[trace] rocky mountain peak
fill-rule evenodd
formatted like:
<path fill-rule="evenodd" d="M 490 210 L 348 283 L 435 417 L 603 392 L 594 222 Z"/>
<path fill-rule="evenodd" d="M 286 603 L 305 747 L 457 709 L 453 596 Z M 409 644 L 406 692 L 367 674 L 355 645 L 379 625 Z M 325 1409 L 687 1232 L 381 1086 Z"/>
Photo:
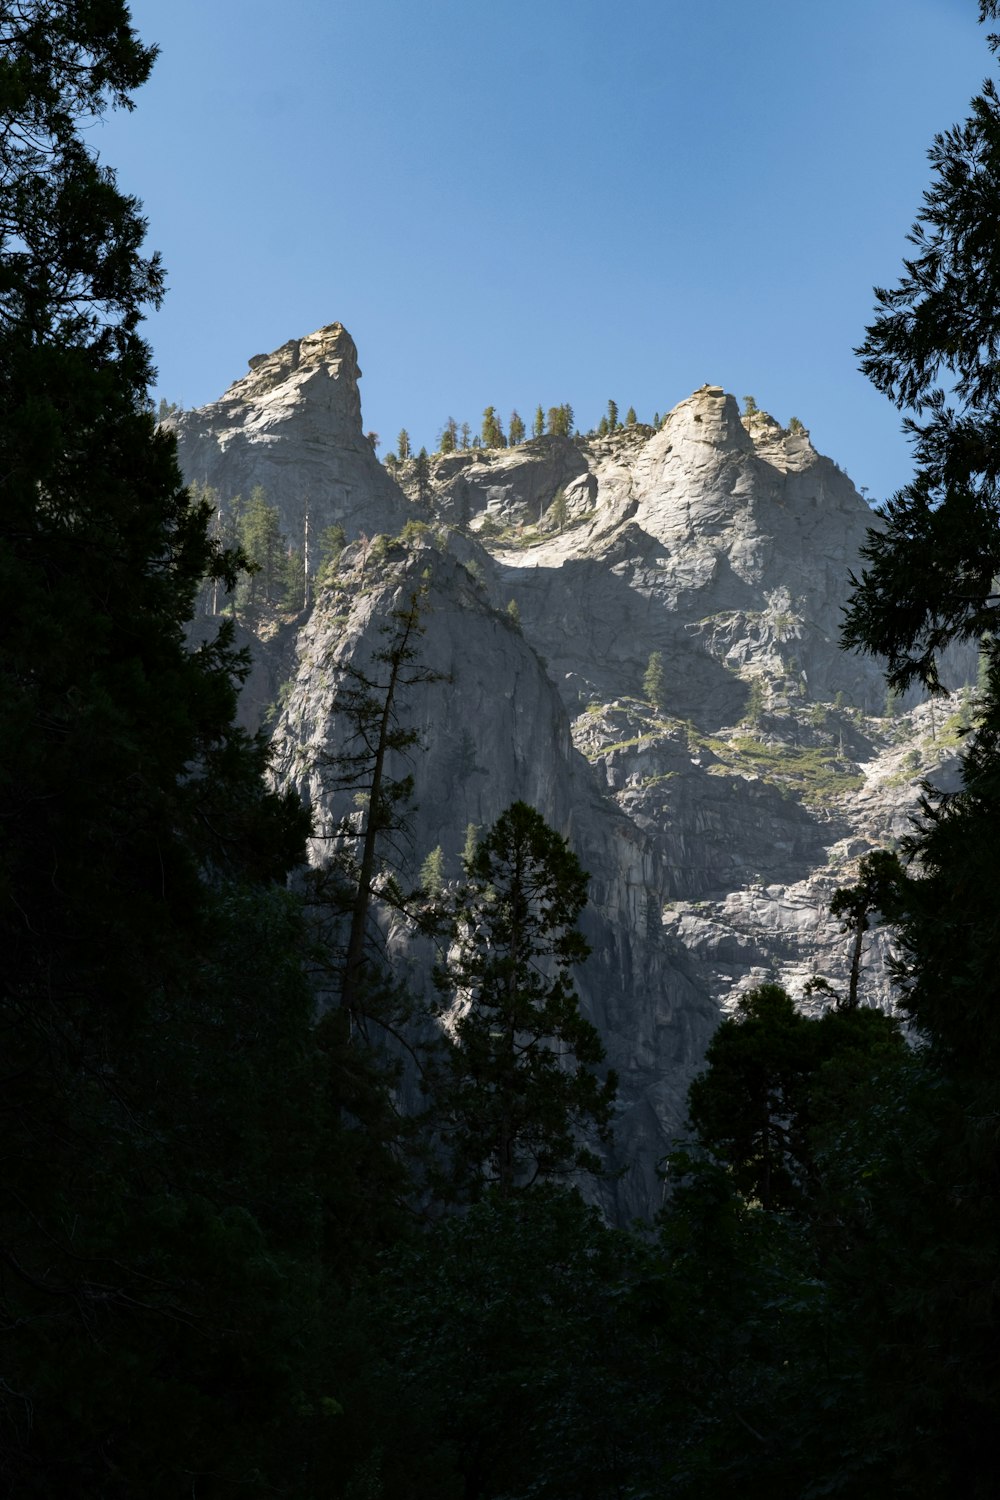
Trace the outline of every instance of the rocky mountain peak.
<path fill-rule="evenodd" d="M 741 419 L 736 399 L 720 386 L 706 384 L 676 406 L 668 415 L 658 436 L 652 440 L 656 446 L 666 445 L 666 449 L 681 443 L 697 446 L 705 445 L 711 448 L 753 452 L 753 441 Z"/>
<path fill-rule="evenodd" d="M 255 656 L 258 703 L 275 702 L 274 771 L 312 805 L 319 828 L 337 828 L 354 806 L 326 772 L 351 747 L 336 693 L 355 665 L 376 661 L 392 611 L 415 594 L 422 599 L 420 658 L 434 679 L 399 704 L 422 749 L 393 773 L 414 775 L 415 803 L 401 877 L 410 883 L 433 851 L 447 881 L 458 881 L 468 831 L 485 828 L 516 798 L 531 802 L 569 840 L 591 877 L 586 932 L 594 953 L 578 977 L 581 1000 L 622 1080 L 615 1164 L 628 1170 L 604 1187 L 608 1210 L 625 1218 L 654 1208 L 660 1188 L 655 1166 L 683 1121 L 685 1090 L 719 1015 L 747 985 L 775 977 L 798 993 L 817 971 L 843 987 L 848 941 L 828 912 L 833 889 L 851 881 L 858 856 L 904 832 L 923 778 L 953 774 L 954 754 L 975 699 L 968 690 L 947 705 L 888 704 L 879 664 L 839 651 L 840 614 L 873 516 L 845 473 L 814 449 L 801 423 L 786 428 L 756 407 L 743 412 L 721 386 L 704 385 L 674 408 L 659 431 L 636 423 L 606 436 L 544 437 L 513 446 L 434 456 L 419 480 L 414 462 L 399 464 L 400 488 L 362 435 L 356 346 L 339 323 L 252 360 L 250 372 L 215 403 L 176 420 L 185 475 L 213 485 L 223 506 L 260 484 L 293 549 L 335 522 L 349 543 L 319 581 L 308 612 L 246 623 Z M 416 996 L 433 960 L 409 927 L 383 913 L 383 946 Z M 885 946 L 872 937 L 862 984 L 867 1003 L 889 1004 Z M 975 650 L 948 677 L 956 685 L 975 675 Z M 319 838 L 313 857 L 326 859 L 329 843 Z"/>
<path fill-rule="evenodd" d="M 248 373 L 236 382 L 215 402 L 177 417 L 176 425 L 181 463 L 186 477 L 215 489 L 223 506 L 260 484 L 279 513 L 283 528 L 292 544 L 302 550 L 308 514 L 314 538 L 328 525 L 342 525 L 348 538 L 399 529 L 415 512 L 377 458 L 362 429 L 359 383 L 361 376 L 355 342 L 341 323 L 333 322 L 304 337 L 288 341 L 270 353 L 252 356 Z"/>
<path fill-rule="evenodd" d="M 361 376 L 355 343 L 343 325 L 336 321 L 304 337 L 288 341 L 270 353 L 251 356 L 248 374 L 233 383 L 217 405 L 242 406 L 250 416 L 256 409 L 269 418 L 293 408 L 301 416 L 308 412 L 315 422 L 318 436 L 345 441 L 362 441 L 359 381 Z"/>

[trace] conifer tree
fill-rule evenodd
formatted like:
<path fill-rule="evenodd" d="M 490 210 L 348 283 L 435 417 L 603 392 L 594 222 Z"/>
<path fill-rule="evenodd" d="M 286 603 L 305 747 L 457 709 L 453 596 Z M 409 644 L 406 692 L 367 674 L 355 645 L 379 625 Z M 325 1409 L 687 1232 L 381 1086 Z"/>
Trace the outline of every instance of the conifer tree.
<path fill-rule="evenodd" d="M 398 458 L 401 462 L 408 460 L 411 456 L 411 444 L 409 434 L 405 428 L 400 430 L 397 440 L 397 452 Z"/>
<path fill-rule="evenodd" d="M 423 501 L 429 492 L 431 472 L 429 458 L 426 448 L 422 447 L 416 458 L 414 474 L 417 486 L 418 499 Z"/>
<path fill-rule="evenodd" d="M 1000 322 L 995 295 L 994 224 L 1000 193 L 1000 100 L 993 80 L 987 80 L 967 122 L 936 137 L 930 155 L 934 177 L 911 235 L 915 250 L 896 289 L 877 289 L 878 315 L 860 349 L 863 371 L 901 410 L 914 413 L 904 424 L 914 440 L 915 480 L 877 508 L 885 523 L 862 550 L 867 564 L 856 586 L 845 629 L 845 643 L 887 659 L 889 682 L 900 689 L 916 679 L 934 688 L 938 681 L 937 657 L 950 640 L 978 638 L 993 627 L 999 610 L 994 580 L 1000 575 L 1000 504 L 997 415 L 1000 404 Z"/>
<path fill-rule="evenodd" d="M 511 413 L 508 428 L 508 437 L 510 446 L 516 446 L 523 442 L 525 437 L 525 424 L 515 408 Z"/>
<path fill-rule="evenodd" d="M 700 1144 L 728 1166 L 737 1190 L 766 1210 L 803 1211 L 816 1192 L 823 1131 L 846 1097 L 880 1063 L 895 1064 L 906 1055 L 899 1022 L 876 1010 L 849 1005 L 815 1020 L 800 1013 L 785 990 L 774 984 L 762 984 L 741 995 L 732 1017 L 718 1028 L 706 1053 L 706 1069 L 693 1081 L 688 1098 L 690 1117 Z"/>
<path fill-rule="evenodd" d="M 751 678 L 744 713 L 744 721 L 757 729 L 762 722 L 767 700 L 764 680 L 760 674 L 756 674 Z"/>
<path fill-rule="evenodd" d="M 281 561 L 280 575 L 281 589 L 279 605 L 282 609 L 289 611 L 298 611 L 307 606 L 308 602 L 307 595 L 308 591 L 304 555 L 295 548 L 288 546 Z"/>
<path fill-rule="evenodd" d="M 544 435 L 545 427 L 545 416 L 541 405 L 537 405 L 532 425 L 532 438 L 539 438 Z"/>
<path fill-rule="evenodd" d="M 587 876 L 565 841 L 529 806 L 519 801 L 506 810 L 478 844 L 468 866 L 470 886 L 457 912 L 458 953 L 437 973 L 443 1009 L 453 1009 L 453 1042 L 436 1074 L 437 1103 L 453 1148 L 457 1176 L 477 1189 L 492 1183 L 507 1197 L 522 1183 L 598 1167 L 597 1159 L 577 1138 L 586 1125 L 605 1135 L 617 1084 L 613 1073 L 601 1082 L 596 1071 L 605 1056 L 596 1031 L 580 1014 L 570 972 L 590 951 L 576 925 L 586 900 Z"/>
<path fill-rule="evenodd" d="M 475 855 L 478 844 L 479 827 L 472 823 L 467 824 L 462 856 L 462 868 L 468 875 L 470 865 Z"/>
<path fill-rule="evenodd" d="M 650 655 L 643 679 L 643 690 L 648 701 L 658 708 L 663 709 L 666 705 L 665 676 L 662 656 L 660 652 L 655 651 Z"/>
<path fill-rule="evenodd" d="M 420 886 L 426 890 L 430 896 L 435 897 L 440 895 L 444 887 L 445 882 L 443 849 L 439 844 L 430 852 L 422 863 L 419 878 Z"/>
<path fill-rule="evenodd" d="M 574 413 L 571 405 L 566 403 L 558 407 L 549 408 L 547 420 L 549 433 L 558 436 L 569 437 L 572 432 Z"/>
<path fill-rule="evenodd" d="M 997 295 L 996 223 L 1000 209 L 1000 96 L 991 78 L 984 85 L 964 123 L 937 136 L 930 154 L 933 172 L 897 287 L 877 290 L 878 312 L 859 351 L 865 373 L 904 413 L 916 460 L 914 480 L 878 508 L 884 525 L 870 533 L 846 618 L 845 643 L 886 661 L 889 688 L 900 691 L 915 681 L 937 690 L 940 654 L 951 641 L 990 638 L 980 726 L 965 750 L 960 791 L 946 798 L 924 797 L 922 826 L 902 843 L 902 859 L 920 872 L 894 882 L 902 1006 L 925 1041 L 919 1084 L 894 1111 L 902 1124 L 895 1143 L 881 1142 L 868 1244 L 844 1293 L 853 1325 L 870 1330 L 862 1345 L 864 1382 L 879 1415 L 864 1436 L 887 1452 L 890 1487 L 937 1493 L 989 1494 L 995 1486 L 996 1358 L 1000 1305 L 994 1271 L 1000 1224 L 996 1203 L 1000 974 L 996 900 L 1000 830 L 1000 658 L 992 642 L 998 615 L 996 579 L 1000 571 L 1000 305 Z M 981 0 L 980 18 L 997 17 L 1000 6 Z"/>
<path fill-rule="evenodd" d="M 341 555 L 346 544 L 346 535 L 342 526 L 335 524 L 324 528 L 319 537 L 319 569 L 317 577 L 319 582 L 329 581 L 335 571 Z"/>
<path fill-rule="evenodd" d="M 287 540 L 282 533 L 277 509 L 268 503 L 263 488 L 259 485 L 254 487 L 248 502 L 241 509 L 237 525 L 238 542 L 249 565 L 246 579 L 237 590 L 237 611 L 254 617 L 262 607 L 275 604 L 281 600 L 286 582 L 284 563 L 287 553 Z"/>
<path fill-rule="evenodd" d="M 500 448 L 506 445 L 502 429 L 493 407 L 489 406 L 484 411 L 481 432 L 482 446 L 486 448 Z"/>

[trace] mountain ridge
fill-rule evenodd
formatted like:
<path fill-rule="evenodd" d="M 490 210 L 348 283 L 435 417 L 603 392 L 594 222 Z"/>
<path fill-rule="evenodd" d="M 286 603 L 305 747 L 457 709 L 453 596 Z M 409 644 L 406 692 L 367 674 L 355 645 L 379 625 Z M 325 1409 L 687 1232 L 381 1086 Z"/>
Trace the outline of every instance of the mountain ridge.
<path fill-rule="evenodd" d="M 719 1016 L 749 984 L 776 977 L 800 990 L 815 972 L 845 983 L 847 942 L 825 908 L 862 853 L 905 830 L 923 775 L 953 776 L 957 742 L 928 727 L 928 705 L 889 718 L 878 664 L 838 650 L 839 616 L 872 514 L 843 471 L 765 413 L 743 414 L 721 387 L 704 385 L 675 407 L 657 431 L 628 428 L 605 437 L 543 437 L 518 446 L 435 456 L 421 481 L 412 462 L 391 476 L 362 432 L 357 350 L 339 323 L 262 357 L 218 402 L 175 419 L 185 476 L 214 487 L 222 503 L 261 484 L 291 541 L 336 524 L 348 545 L 309 609 L 287 619 L 274 640 L 254 639 L 257 670 L 273 680 L 295 660 L 274 725 L 275 770 L 331 827 L 345 811 L 318 769 L 345 746 L 333 703 L 351 662 L 370 662 L 390 612 L 414 592 L 424 599 L 421 659 L 438 678 L 404 705 L 425 746 L 411 767 L 417 787 L 409 874 L 438 846 L 454 879 L 468 826 L 487 827 L 512 800 L 528 800 L 570 841 L 592 878 L 585 929 L 594 953 L 578 977 L 583 1010 L 598 1027 L 622 1083 L 613 1167 L 626 1169 L 601 1190 L 608 1211 L 620 1219 L 648 1213 L 659 1197 L 658 1161 L 683 1123 L 684 1094 Z M 384 911 L 384 936 L 397 974 L 419 989 L 430 967 L 426 944 Z M 889 1004 L 886 939 L 876 935 L 867 944 L 863 989 L 868 1003 Z M 650 703 L 643 680 L 655 653 L 663 666 L 660 702 Z M 974 652 L 952 662 L 959 678 L 974 671 Z M 972 712 L 968 692 L 948 712 Z"/>

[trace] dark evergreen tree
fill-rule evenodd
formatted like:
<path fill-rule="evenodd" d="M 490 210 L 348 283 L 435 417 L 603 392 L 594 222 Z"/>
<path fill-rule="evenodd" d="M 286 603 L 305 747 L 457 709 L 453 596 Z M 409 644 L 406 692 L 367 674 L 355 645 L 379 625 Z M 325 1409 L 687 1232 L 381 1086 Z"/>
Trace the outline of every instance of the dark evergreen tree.
<path fill-rule="evenodd" d="M 574 415 L 572 406 L 567 403 L 561 406 L 550 408 L 547 415 L 548 430 L 551 435 L 567 437 L 571 436 L 572 432 Z"/>
<path fill-rule="evenodd" d="M 439 844 L 427 856 L 421 865 L 420 876 L 420 887 L 433 898 L 439 897 L 444 890 L 445 882 L 444 853 L 442 848 Z"/>
<path fill-rule="evenodd" d="M 481 432 L 481 440 L 483 448 L 500 448 L 506 446 L 504 436 L 493 406 L 489 406 L 484 411 Z"/>
<path fill-rule="evenodd" d="M 656 707 L 662 709 L 666 708 L 666 685 L 662 654 L 654 651 L 650 656 L 643 679 L 643 691 L 648 701 Z"/>
<path fill-rule="evenodd" d="M 280 582 L 280 592 L 277 606 L 283 611 L 296 612 L 308 606 L 308 586 L 304 555 L 293 547 L 287 545 L 280 562 L 279 574 Z"/>
<path fill-rule="evenodd" d="M 915 680 L 937 688 L 940 652 L 950 641 L 990 637 L 986 690 L 980 701 L 981 725 L 964 755 L 962 788 L 950 797 L 926 795 L 922 827 L 902 844 L 911 873 L 896 884 L 901 1002 L 925 1042 L 915 1083 L 886 1116 L 883 1139 L 869 1169 L 874 1182 L 867 1240 L 845 1276 L 842 1297 L 855 1324 L 870 1331 L 860 1350 L 869 1402 L 869 1444 L 880 1452 L 896 1493 L 990 1495 L 996 1486 L 993 1437 L 1000 1412 L 1000 1304 L 994 1272 L 1000 1225 L 997 1209 L 1000 1028 L 1000 957 L 994 897 L 1000 875 L 1000 664 L 994 644 L 1000 567 L 1000 265 L 996 253 L 996 224 L 1000 208 L 1000 97 L 988 79 L 964 124 L 938 135 L 931 150 L 932 182 L 910 239 L 915 248 L 894 291 L 878 290 L 879 312 L 860 351 L 865 372 L 908 416 L 916 464 L 915 479 L 880 508 L 885 528 L 870 535 L 846 621 L 845 642 L 885 659 L 890 687 L 901 690 Z M 997 16 L 997 4 L 980 4 L 980 17 Z"/>
<path fill-rule="evenodd" d="M 934 180 L 910 237 L 917 250 L 898 289 L 878 292 L 880 311 L 861 350 L 863 367 L 880 390 L 924 420 L 908 419 L 917 465 L 916 479 L 882 508 L 886 528 L 868 535 L 868 567 L 855 587 L 845 630 L 845 643 L 887 659 L 889 688 L 900 691 L 916 678 L 933 689 L 938 681 L 937 655 L 950 640 L 980 638 L 985 665 L 981 728 L 965 756 L 963 790 L 954 797 L 925 801 L 925 831 L 908 840 L 905 848 L 935 875 L 926 885 L 912 880 L 902 889 L 904 937 L 910 954 L 903 1002 L 944 1052 L 986 1065 L 1000 1050 L 1000 1028 L 989 1020 L 1000 1013 L 994 1002 L 988 926 L 975 902 L 995 844 L 994 778 L 1000 777 L 998 654 L 992 630 L 999 604 L 994 583 L 1000 568 L 1000 318 L 995 293 L 998 275 L 994 229 L 1000 206 L 1000 98 L 988 79 L 965 124 L 938 136 L 930 153 Z M 942 903 L 938 920 L 926 922 L 932 899 Z M 966 964 L 981 977 L 975 982 L 957 977 Z M 997 15 L 997 5 L 982 3 L 981 18 Z M 983 860 L 974 887 L 968 877 L 978 857 Z M 951 408 L 945 386 L 951 387 L 961 410 Z"/>
<path fill-rule="evenodd" d="M 280 528 L 280 517 L 276 508 L 268 503 L 262 486 L 255 486 L 246 505 L 241 508 L 237 523 L 237 540 L 248 566 L 245 577 L 236 590 L 236 609 L 239 616 L 255 622 L 261 610 L 282 603 L 286 588 L 288 543 Z"/>
<path fill-rule="evenodd" d="M 320 533 L 318 549 L 319 557 L 319 565 L 316 576 L 317 587 L 322 587 L 333 579 L 342 553 L 346 544 L 346 535 L 342 526 L 336 524 L 327 527 Z"/>
<path fill-rule="evenodd" d="M 511 413 L 508 428 L 508 438 L 511 446 L 516 446 L 523 442 L 525 437 L 525 425 L 523 420 L 515 409 Z"/>
<path fill-rule="evenodd" d="M 877 1011 L 853 1007 L 832 1011 L 818 1020 L 803 1016 L 780 985 L 764 984 L 746 993 L 738 1002 L 734 1016 L 719 1027 L 706 1052 L 707 1070 L 690 1086 L 689 1109 L 698 1142 L 727 1165 L 737 1190 L 766 1209 L 801 1210 L 816 1197 L 819 1185 L 817 1157 L 826 1131 L 845 1117 L 844 1092 L 884 1063 L 902 1056 L 903 1043 L 897 1022 Z"/>
<path fill-rule="evenodd" d="M 414 476 L 416 483 L 418 500 L 424 501 L 429 493 L 431 472 L 429 457 L 426 448 L 422 447 L 417 456 L 414 468 Z"/>
<path fill-rule="evenodd" d="M 576 924 L 586 900 L 587 877 L 564 840 L 531 807 L 517 801 L 496 821 L 468 863 L 469 886 L 457 914 L 457 953 L 437 974 L 443 1009 L 451 1012 L 452 1043 L 437 1071 L 436 1102 L 454 1155 L 457 1177 L 471 1181 L 474 1189 L 493 1182 L 507 1196 L 520 1184 L 580 1169 L 597 1170 L 598 1161 L 577 1137 L 586 1125 L 605 1134 L 616 1089 L 613 1073 L 602 1084 L 596 1072 L 605 1055 L 596 1031 L 580 1014 L 569 970 L 590 952 Z"/>
<path fill-rule="evenodd" d="M 532 424 L 532 438 L 539 438 L 544 435 L 545 427 L 545 416 L 541 405 L 537 405 Z"/>
<path fill-rule="evenodd" d="M 767 703 L 767 691 L 764 679 L 760 674 L 754 674 L 750 681 L 744 713 L 744 721 L 755 728 L 759 728 L 762 722 Z"/>
<path fill-rule="evenodd" d="M 607 421 L 608 431 L 613 432 L 617 430 L 618 426 L 618 407 L 616 402 L 609 400 L 607 406 Z"/>
<path fill-rule="evenodd" d="M 907 416 L 904 425 L 913 438 L 916 478 L 878 509 L 886 526 L 869 534 L 865 569 L 855 587 L 845 631 L 846 644 L 886 658 L 890 684 L 901 689 L 916 679 L 933 687 L 938 681 L 937 657 L 949 640 L 978 638 L 994 629 L 1000 604 L 994 583 L 1000 572 L 1000 300 L 995 228 L 1000 195 L 1000 102 L 994 82 L 987 79 L 966 122 L 937 136 L 930 152 L 934 178 L 910 237 L 914 247 L 903 278 L 894 290 L 876 289 L 880 311 L 859 351 L 865 373 Z M 981 16 L 995 15 L 995 6 L 983 4 Z"/>
<path fill-rule="evenodd" d="M 407 461 L 411 456 L 411 444 L 409 434 L 405 428 L 400 430 L 397 440 L 397 454 L 399 461 Z"/>

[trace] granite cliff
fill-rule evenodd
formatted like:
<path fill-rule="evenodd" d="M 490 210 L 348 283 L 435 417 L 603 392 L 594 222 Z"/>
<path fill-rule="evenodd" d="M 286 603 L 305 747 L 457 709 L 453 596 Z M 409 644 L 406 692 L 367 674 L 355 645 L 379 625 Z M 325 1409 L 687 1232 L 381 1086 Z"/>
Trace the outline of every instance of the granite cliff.
<path fill-rule="evenodd" d="M 826 912 L 833 889 L 850 880 L 858 856 L 904 833 L 924 776 L 942 785 L 954 777 L 960 732 L 972 709 L 969 658 L 951 663 L 956 692 L 946 704 L 900 704 L 890 716 L 879 666 L 838 650 L 840 610 L 872 514 L 843 471 L 815 451 L 805 430 L 789 432 L 761 411 L 746 418 L 720 386 L 704 386 L 674 408 L 659 430 L 633 426 L 605 437 L 544 437 L 507 449 L 478 449 L 434 458 L 420 499 L 413 463 L 390 476 L 362 432 L 356 348 L 338 323 L 263 357 L 215 403 L 176 419 L 182 465 L 189 480 L 210 484 L 223 500 L 261 484 L 295 546 L 328 525 L 342 526 L 347 546 L 306 609 L 257 629 L 247 719 L 274 701 L 275 772 L 311 802 L 320 832 L 345 812 L 323 774 L 324 760 L 343 746 L 346 729 L 332 706 L 347 663 L 369 663 L 391 611 L 418 590 L 423 597 L 421 659 L 436 680 L 411 690 L 402 712 L 420 734 L 409 874 L 440 846 L 446 878 L 457 878 L 468 825 L 488 826 L 515 797 L 531 802 L 571 843 L 592 877 L 585 930 L 594 950 L 577 984 L 622 1081 L 614 1160 L 625 1172 L 603 1191 L 618 1216 L 647 1213 L 658 1202 L 657 1162 L 682 1123 L 684 1094 L 719 1016 L 748 985 L 775 977 L 798 995 L 814 973 L 843 986 L 849 942 Z M 426 982 L 428 950 L 402 923 L 385 921 L 392 962 L 415 988 Z M 890 1004 L 884 938 L 871 936 L 863 960 L 866 1003 Z M 655 695 L 646 677 L 654 653 L 662 670 Z"/>

